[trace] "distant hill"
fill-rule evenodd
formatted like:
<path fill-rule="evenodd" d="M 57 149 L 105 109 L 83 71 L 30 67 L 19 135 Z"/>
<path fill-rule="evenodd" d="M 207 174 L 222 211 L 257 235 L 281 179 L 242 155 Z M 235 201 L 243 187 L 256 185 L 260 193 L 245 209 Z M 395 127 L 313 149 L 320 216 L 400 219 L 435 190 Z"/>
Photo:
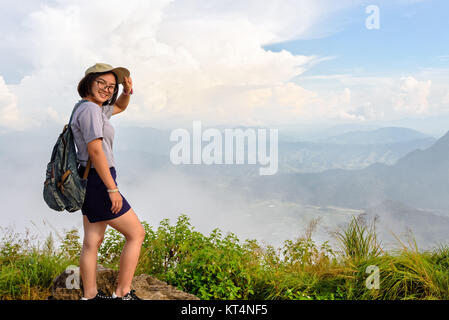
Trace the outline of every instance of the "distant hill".
<path fill-rule="evenodd" d="M 422 133 L 413 129 L 396 127 L 387 127 L 369 131 L 353 131 L 342 134 L 329 137 L 321 140 L 321 142 L 337 144 L 359 144 L 363 145 L 384 144 L 398 143 L 431 138 L 431 136 Z"/>
<path fill-rule="evenodd" d="M 433 144 L 436 139 L 413 130 L 402 128 L 382 128 L 376 130 L 366 131 L 346 132 L 339 141 L 331 142 L 325 142 L 319 143 L 306 141 L 300 142 L 279 140 L 279 172 L 292 173 L 299 173 L 320 172 L 325 170 L 337 168 L 348 169 L 359 169 L 364 168 L 376 162 L 388 164 L 394 164 L 397 160 L 413 150 L 426 148 Z M 166 156 L 168 161 L 171 148 L 176 144 L 169 139 L 171 131 L 146 127 L 142 128 L 136 127 L 124 127 L 116 131 L 114 146 L 114 151 L 137 151 L 155 155 Z M 368 143 L 358 143 L 357 138 L 361 132 L 369 139 Z M 219 172 L 224 171 L 232 173 L 233 168 L 217 168 L 211 169 Z M 377 137 L 376 144 L 369 143 L 375 139 L 368 136 Z M 235 169 L 236 175 L 239 175 L 240 169 Z M 350 144 L 350 139 L 358 144 Z M 204 147 L 209 142 L 203 142 Z M 239 127 L 243 130 L 247 127 Z M 222 126 L 217 128 L 224 129 Z M 346 142 L 342 141 L 343 137 Z"/>
<path fill-rule="evenodd" d="M 436 139 L 413 130 L 408 131 L 402 127 L 397 130 L 385 130 L 383 134 L 385 143 L 371 144 L 357 144 L 302 142 L 286 141 L 279 140 L 279 172 L 290 173 L 299 173 L 320 172 L 325 170 L 337 168 L 348 169 L 359 169 L 364 168 L 376 162 L 388 164 L 394 164 L 397 160 L 415 149 L 425 149 L 434 143 Z M 159 155 L 168 157 L 171 149 L 176 143 L 169 140 L 170 131 L 151 128 L 124 127 L 116 131 L 115 151 L 137 151 Z M 184 168 L 188 170 L 202 171 L 200 170 L 223 172 L 227 175 L 234 171 L 236 176 L 241 174 L 240 168 L 219 166 L 214 168 Z M 366 133 L 376 136 L 376 130 Z M 256 172 L 253 165 L 249 170 Z M 204 147 L 209 142 L 203 142 Z M 391 143 L 385 141 L 396 141 Z"/>
<path fill-rule="evenodd" d="M 300 174 L 278 174 L 271 176 L 255 176 L 251 182 L 251 188 L 257 196 L 267 196 L 274 192 L 292 201 L 297 201 L 319 205 L 334 205 L 351 208 L 363 209 L 369 206 L 376 205 L 385 200 L 396 200 L 414 207 L 444 210 L 449 210 L 449 132 L 425 150 L 415 150 L 400 159 L 393 165 L 388 165 L 377 163 L 371 165 L 366 168 L 358 170 L 350 170 L 334 169 L 318 173 Z M 236 185 L 241 182 L 235 181 Z"/>
<path fill-rule="evenodd" d="M 394 164 L 399 159 L 414 150 L 428 148 L 437 140 L 432 137 L 426 137 L 413 140 L 400 139 L 396 139 L 396 142 L 387 143 L 367 144 L 332 143 L 294 142 L 279 142 L 279 162 L 280 172 L 291 173 L 301 173 L 318 172 L 326 170 L 339 168 L 344 169 L 361 169 L 377 162 L 387 164 Z M 383 139 L 392 141 L 395 139 Z"/>

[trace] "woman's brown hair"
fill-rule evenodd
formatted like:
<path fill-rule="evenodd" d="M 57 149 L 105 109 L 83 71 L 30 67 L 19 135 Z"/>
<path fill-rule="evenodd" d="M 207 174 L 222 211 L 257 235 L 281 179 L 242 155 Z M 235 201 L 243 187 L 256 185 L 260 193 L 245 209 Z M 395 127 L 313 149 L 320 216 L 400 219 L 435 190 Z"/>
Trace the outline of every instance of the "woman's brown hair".
<path fill-rule="evenodd" d="M 77 90 L 82 99 L 90 95 L 92 95 L 92 91 L 91 91 L 93 83 L 98 76 L 110 73 L 113 74 L 116 81 L 116 86 L 115 84 L 116 91 L 112 96 L 111 100 L 106 100 L 103 104 L 103 106 L 110 104 L 110 105 L 114 104 L 117 98 L 118 92 L 118 80 L 116 75 L 112 72 L 108 71 L 108 72 L 95 73 L 91 73 L 87 74 L 84 78 L 81 79 L 78 85 Z"/>

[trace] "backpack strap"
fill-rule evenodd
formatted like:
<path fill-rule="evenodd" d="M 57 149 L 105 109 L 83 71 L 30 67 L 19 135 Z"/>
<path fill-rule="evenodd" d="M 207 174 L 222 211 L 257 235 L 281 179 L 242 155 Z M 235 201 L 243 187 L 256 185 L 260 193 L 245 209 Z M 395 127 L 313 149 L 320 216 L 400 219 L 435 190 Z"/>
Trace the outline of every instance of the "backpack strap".
<path fill-rule="evenodd" d="M 86 102 L 88 102 L 88 100 L 83 98 L 84 99 L 79 100 L 76 104 L 72 111 L 72 114 L 71 114 L 69 122 L 67 126 L 70 126 L 72 119 L 73 115 L 75 111 L 81 103 Z"/>
<path fill-rule="evenodd" d="M 89 100 L 82 98 L 84 99 L 79 100 L 75 106 L 70 117 L 69 123 L 65 126 L 67 127 L 70 126 L 72 119 L 73 115 L 75 111 L 81 103 L 86 102 Z M 89 156 L 86 168 L 84 174 L 83 178 L 86 179 L 87 179 L 88 174 L 91 166 L 91 160 Z"/>
<path fill-rule="evenodd" d="M 91 166 L 91 160 L 89 156 L 86 168 L 84 174 L 83 179 L 87 179 L 88 174 Z"/>

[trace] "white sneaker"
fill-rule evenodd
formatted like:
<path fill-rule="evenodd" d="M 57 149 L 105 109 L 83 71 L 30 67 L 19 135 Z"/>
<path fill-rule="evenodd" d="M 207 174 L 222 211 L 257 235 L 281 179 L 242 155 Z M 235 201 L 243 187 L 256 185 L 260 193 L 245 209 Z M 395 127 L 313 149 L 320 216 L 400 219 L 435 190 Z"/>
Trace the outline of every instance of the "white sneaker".
<path fill-rule="evenodd" d="M 143 300 L 135 294 L 135 290 L 131 290 L 131 291 L 127 293 L 127 294 L 122 297 L 118 297 L 115 293 L 116 292 L 113 292 L 112 297 L 112 299 L 121 300 Z"/>
<path fill-rule="evenodd" d="M 107 299 L 105 300 L 110 299 L 108 300 L 112 299 L 111 297 L 107 295 L 103 292 L 100 290 L 98 290 L 96 296 L 90 299 L 83 297 L 82 296 L 81 300 L 102 300 Z"/>

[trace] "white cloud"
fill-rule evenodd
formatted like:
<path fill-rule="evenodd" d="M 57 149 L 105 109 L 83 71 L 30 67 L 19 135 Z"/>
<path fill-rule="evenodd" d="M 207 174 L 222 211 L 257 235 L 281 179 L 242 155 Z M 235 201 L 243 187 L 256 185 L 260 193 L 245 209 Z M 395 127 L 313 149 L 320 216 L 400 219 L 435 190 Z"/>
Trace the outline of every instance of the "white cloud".
<path fill-rule="evenodd" d="M 348 74 L 339 74 L 333 75 L 300 77 L 301 84 L 306 88 L 313 89 L 320 101 L 314 117 L 330 115 L 334 119 L 351 119 L 359 121 L 380 120 L 394 120 L 406 117 L 414 117 L 435 115 L 446 112 L 448 108 L 447 104 L 449 87 L 447 86 L 448 78 L 447 70 L 441 69 L 423 70 L 404 76 L 385 76 L 369 77 L 355 76 Z M 346 89 L 351 90 L 345 94 Z"/>
<path fill-rule="evenodd" d="M 430 80 L 424 81 L 419 81 L 411 76 L 406 77 L 402 77 L 400 89 L 397 95 L 393 96 L 393 101 L 395 110 L 399 111 L 403 111 L 420 114 L 429 112 L 429 106 L 428 99 L 430 92 L 432 82 Z"/>
<path fill-rule="evenodd" d="M 60 115 L 64 115 L 58 124 L 66 122 L 71 109 L 77 97 L 76 86 L 86 68 L 97 62 L 105 62 L 118 66 L 126 66 L 131 70 L 136 92 L 127 115 L 119 120 L 128 123 L 152 125 L 156 126 L 201 118 L 206 122 L 217 123 L 226 121 L 245 122 L 256 113 L 261 123 L 271 119 L 255 111 L 257 102 L 263 103 L 258 110 L 270 101 L 275 104 L 271 106 L 281 118 L 298 112 L 313 94 L 288 81 L 303 72 L 321 57 L 294 55 L 287 51 L 273 52 L 262 49 L 264 43 L 294 38 L 306 33 L 326 15 L 348 5 L 346 1 L 339 6 L 330 1 L 274 1 L 269 4 L 271 11 L 257 1 L 219 1 L 204 5 L 204 1 L 128 1 L 125 7 L 121 1 L 64 1 L 60 0 L 46 3 L 26 16 L 20 22 L 25 31 L 20 41 L 27 46 L 26 55 L 34 70 L 19 83 L 8 87 L 18 98 L 18 105 L 28 118 L 28 123 L 38 126 Z M 268 100 L 261 92 L 270 92 L 274 96 Z"/>
<path fill-rule="evenodd" d="M 364 2 L 361 0 L 342 0 L 338 1 L 326 0 L 317 0 L 313 1 L 305 0 L 272 0 L 261 3 L 261 0 L 250 0 L 242 1 L 238 0 L 216 1 L 210 1 L 206 6 L 203 0 L 174 1 L 168 9 L 173 9 L 165 21 L 167 21 L 171 24 L 175 21 L 189 20 L 187 18 L 197 21 L 202 20 L 206 17 L 210 17 L 214 20 L 225 20 L 230 21 L 246 19 L 249 24 L 259 31 L 257 36 L 259 41 L 263 44 L 286 41 L 292 39 L 316 37 L 335 32 L 336 28 L 331 18 L 343 10 L 350 7 L 354 7 Z"/>
<path fill-rule="evenodd" d="M 15 130 L 22 130 L 27 126 L 26 120 L 23 119 L 18 109 L 17 104 L 17 99 L 15 95 L 10 91 L 5 82 L 3 78 L 0 75 L 0 127 L 3 127 L 2 131 L 5 131 L 5 128 Z"/>

